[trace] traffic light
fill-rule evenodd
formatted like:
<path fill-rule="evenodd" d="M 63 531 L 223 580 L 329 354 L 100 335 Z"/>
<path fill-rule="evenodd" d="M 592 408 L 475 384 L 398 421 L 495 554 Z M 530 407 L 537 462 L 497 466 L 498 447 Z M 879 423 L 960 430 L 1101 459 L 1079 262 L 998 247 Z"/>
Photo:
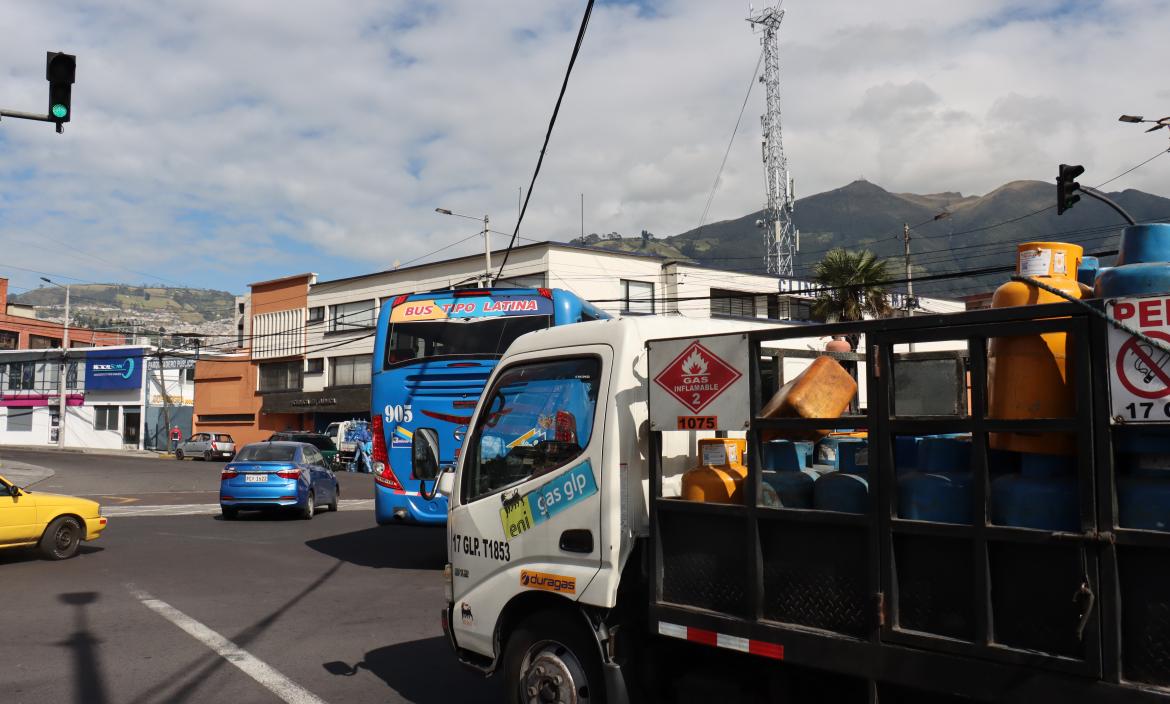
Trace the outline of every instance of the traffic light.
<path fill-rule="evenodd" d="M 1057 179 L 1057 212 L 1059 216 L 1080 200 L 1080 196 L 1074 193 L 1080 189 L 1080 184 L 1075 181 L 1078 176 L 1084 173 L 1085 169 L 1080 165 L 1074 165 L 1060 164 Z"/>
<path fill-rule="evenodd" d="M 46 62 L 46 79 L 50 82 L 49 93 L 49 119 L 57 124 L 57 129 L 61 132 L 61 125 L 71 120 L 71 87 L 75 80 L 76 56 L 58 52 L 48 52 Z"/>

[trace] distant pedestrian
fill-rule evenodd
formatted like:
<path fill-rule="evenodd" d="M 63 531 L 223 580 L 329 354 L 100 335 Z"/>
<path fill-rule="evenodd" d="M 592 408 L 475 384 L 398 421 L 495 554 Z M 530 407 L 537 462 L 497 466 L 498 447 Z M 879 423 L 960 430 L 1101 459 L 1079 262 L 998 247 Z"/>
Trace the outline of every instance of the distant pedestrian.
<path fill-rule="evenodd" d="M 182 438 L 182 432 L 177 424 L 170 431 L 170 451 L 174 452 Z"/>

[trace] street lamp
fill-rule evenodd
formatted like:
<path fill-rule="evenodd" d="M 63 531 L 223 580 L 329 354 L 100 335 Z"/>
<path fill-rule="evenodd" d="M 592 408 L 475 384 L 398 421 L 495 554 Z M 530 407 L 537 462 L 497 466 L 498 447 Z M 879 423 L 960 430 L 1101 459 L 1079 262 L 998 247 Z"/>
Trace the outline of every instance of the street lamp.
<path fill-rule="evenodd" d="M 1146 119 L 1142 116 L 1123 115 L 1119 117 L 1119 121 L 1129 123 L 1152 123 L 1154 126 L 1146 130 L 1146 132 L 1152 132 L 1170 126 L 1170 116 L 1155 120 Z"/>
<path fill-rule="evenodd" d="M 489 217 L 485 214 L 482 219 L 483 228 L 485 264 L 485 269 L 484 286 L 487 287 L 491 285 L 491 271 L 490 240 Z M 473 220 L 480 221 L 481 219 L 476 217 L 456 213 L 448 209 L 437 207 L 434 212 L 446 215 L 458 217 Z"/>
<path fill-rule="evenodd" d="M 41 280 L 47 283 L 64 289 L 66 293 L 62 345 L 62 360 L 58 378 L 59 393 L 58 408 L 58 435 L 57 442 L 58 448 L 63 449 L 65 445 L 65 424 L 67 403 L 66 398 L 67 375 L 66 371 L 68 360 L 70 308 L 70 285 L 62 285 L 42 275 Z"/>

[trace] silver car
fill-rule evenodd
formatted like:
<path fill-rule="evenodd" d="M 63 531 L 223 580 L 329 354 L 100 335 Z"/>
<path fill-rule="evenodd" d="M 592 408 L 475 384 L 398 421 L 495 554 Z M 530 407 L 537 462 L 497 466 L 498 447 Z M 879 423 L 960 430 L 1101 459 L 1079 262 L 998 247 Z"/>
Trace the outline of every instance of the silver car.
<path fill-rule="evenodd" d="M 230 435 L 222 433 L 196 433 L 178 445 L 175 450 L 176 459 L 181 460 L 187 457 L 201 459 L 208 461 L 215 459 L 231 460 L 235 454 L 235 444 L 233 439 Z"/>

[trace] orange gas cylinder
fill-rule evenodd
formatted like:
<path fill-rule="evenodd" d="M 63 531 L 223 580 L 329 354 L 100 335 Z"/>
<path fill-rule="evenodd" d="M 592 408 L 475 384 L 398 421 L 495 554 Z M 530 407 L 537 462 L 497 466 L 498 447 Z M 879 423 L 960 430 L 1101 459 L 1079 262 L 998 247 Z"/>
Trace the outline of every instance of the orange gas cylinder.
<path fill-rule="evenodd" d="M 746 440 L 741 438 L 705 438 L 698 441 L 700 459 L 699 466 L 685 473 L 682 478 L 682 498 L 691 501 L 722 503 L 742 503 L 742 486 L 747 474 L 747 469 L 743 462 Z"/>
<path fill-rule="evenodd" d="M 1069 372 L 1071 362 L 1066 353 L 1068 341 L 1065 332 L 992 338 L 988 362 L 989 417 L 997 419 L 1071 418 L 1075 412 L 1074 392 Z M 1091 296 L 1091 290 L 1077 281 L 1077 271 L 1083 256 L 1083 248 L 1077 245 L 1053 242 L 1031 242 L 1018 245 L 1017 273 L 1043 282 L 1076 298 Z M 1066 435 L 1022 433 L 995 433 L 990 435 L 990 445 L 996 449 L 1035 453 L 1074 454 L 1075 439 Z M 992 301 L 992 308 L 1064 302 L 1060 297 L 1026 283 L 1008 282 L 997 288 Z"/>

